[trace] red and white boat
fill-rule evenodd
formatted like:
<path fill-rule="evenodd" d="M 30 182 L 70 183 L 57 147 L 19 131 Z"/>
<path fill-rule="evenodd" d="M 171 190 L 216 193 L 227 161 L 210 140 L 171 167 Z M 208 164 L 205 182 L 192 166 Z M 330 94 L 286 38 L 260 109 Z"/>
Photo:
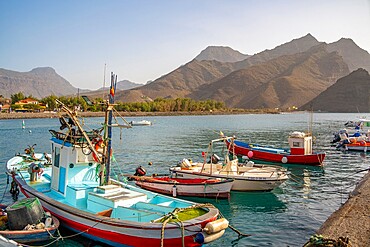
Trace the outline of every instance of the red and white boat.
<path fill-rule="evenodd" d="M 59 101 L 61 109 L 68 116 L 60 116 L 61 128 L 57 131 L 51 131 L 51 148 L 52 166 L 44 168 L 41 174 L 35 169 L 13 169 L 12 162 L 8 162 L 7 170 L 12 173 L 13 179 L 26 197 L 35 197 L 39 199 L 43 208 L 59 219 L 61 225 L 85 237 L 113 246 L 200 246 L 205 243 L 218 239 L 222 236 L 228 226 L 227 220 L 220 217 L 219 209 L 210 204 L 200 204 L 151 192 L 110 178 L 110 166 L 112 151 L 111 145 L 112 137 L 112 126 L 126 127 L 117 123 L 112 123 L 113 116 L 114 94 L 117 77 L 112 75 L 109 100 L 106 104 L 106 110 L 103 135 L 103 129 L 86 132 L 82 127 L 82 123 L 77 117 L 77 113 L 71 110 Z M 96 144 L 103 140 L 104 145 L 98 146 Z M 30 165 L 34 166 L 33 161 Z"/>
<path fill-rule="evenodd" d="M 226 139 L 226 143 L 230 152 L 238 156 L 243 156 L 251 160 L 262 161 L 274 163 L 289 164 L 294 164 L 314 166 L 322 166 L 325 158 L 325 152 L 318 152 L 316 153 L 312 151 L 312 135 L 307 133 L 299 132 L 294 132 L 289 135 L 288 142 L 291 149 L 277 148 L 268 146 L 264 146 L 256 144 L 252 144 L 245 142 L 238 141 L 234 139 Z"/>
<path fill-rule="evenodd" d="M 144 189 L 164 194 L 171 195 L 174 197 L 179 196 L 209 197 L 212 198 L 230 198 L 230 191 L 233 184 L 233 179 L 204 179 L 198 178 L 190 179 L 182 178 L 160 177 L 137 176 L 133 178 L 136 179 L 136 185 Z"/>

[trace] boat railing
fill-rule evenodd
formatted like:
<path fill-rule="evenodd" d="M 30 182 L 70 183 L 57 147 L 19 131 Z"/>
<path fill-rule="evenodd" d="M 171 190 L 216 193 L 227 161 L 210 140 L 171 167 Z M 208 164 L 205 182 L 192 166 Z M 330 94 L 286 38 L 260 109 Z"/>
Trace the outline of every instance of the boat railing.
<path fill-rule="evenodd" d="M 54 130 L 49 130 L 53 137 L 59 140 L 61 140 L 65 142 L 68 142 L 75 145 L 82 145 L 87 143 L 86 138 L 81 134 L 73 134 L 75 135 L 68 133 L 58 132 Z M 101 136 L 94 131 L 92 132 L 87 133 L 88 139 L 89 137 L 91 141 L 92 140 L 95 138 L 99 138 Z"/>

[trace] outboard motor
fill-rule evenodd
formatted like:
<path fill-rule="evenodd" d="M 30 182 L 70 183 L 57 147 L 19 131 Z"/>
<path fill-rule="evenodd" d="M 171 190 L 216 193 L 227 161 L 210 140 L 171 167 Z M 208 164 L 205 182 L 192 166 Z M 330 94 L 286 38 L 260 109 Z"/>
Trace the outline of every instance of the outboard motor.
<path fill-rule="evenodd" d="M 211 162 L 212 164 L 216 164 L 220 161 L 220 157 L 218 155 L 214 154 L 211 156 Z"/>
<path fill-rule="evenodd" d="M 136 168 L 134 176 L 144 176 L 146 174 L 146 170 L 141 166 L 140 166 Z"/>

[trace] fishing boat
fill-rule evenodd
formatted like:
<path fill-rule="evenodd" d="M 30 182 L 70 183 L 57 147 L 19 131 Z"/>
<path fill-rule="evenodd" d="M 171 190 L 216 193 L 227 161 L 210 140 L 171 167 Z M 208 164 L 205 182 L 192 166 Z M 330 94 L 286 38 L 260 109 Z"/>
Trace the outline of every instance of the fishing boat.
<path fill-rule="evenodd" d="M 238 156 L 254 161 L 261 161 L 274 163 L 287 164 L 295 164 L 313 166 L 322 166 L 325 158 L 325 152 L 312 152 L 312 135 L 310 134 L 295 131 L 289 135 L 288 140 L 290 148 L 289 149 L 283 148 L 277 148 L 269 146 L 266 146 L 239 141 L 233 138 L 231 142 L 229 138 L 226 142 L 228 149 Z"/>
<path fill-rule="evenodd" d="M 112 74 L 109 98 L 105 105 L 106 111 L 104 124 L 102 128 L 87 132 L 76 112 L 71 110 L 61 102 L 57 101 L 61 108 L 60 121 L 62 126 L 57 130 L 51 130 L 51 146 L 52 164 L 51 168 L 45 169 L 41 176 L 33 175 L 33 169 L 15 171 L 7 168 L 25 196 L 38 198 L 45 209 L 59 219 L 61 225 L 86 237 L 113 246 L 199 246 L 221 237 L 228 226 L 228 221 L 220 216 L 219 210 L 211 204 L 200 204 L 151 192 L 111 177 L 112 143 L 112 127 L 130 128 L 125 124 L 119 124 L 116 116 L 114 118 L 117 122 L 113 124 L 113 117 L 114 94 L 117 80 L 117 76 Z"/>
<path fill-rule="evenodd" d="M 206 197 L 213 198 L 230 198 L 230 191 L 233 183 L 233 179 L 204 179 L 196 178 L 192 179 L 180 178 L 172 178 L 167 176 L 161 177 L 139 176 L 132 176 L 136 181 L 136 185 L 144 189 L 157 192 L 163 194 L 172 195 L 173 197 L 180 196 Z"/>
<path fill-rule="evenodd" d="M 233 137 L 223 137 L 221 138 L 212 140 L 208 147 L 208 151 L 203 155 L 204 159 L 203 162 L 191 162 L 187 159 L 183 159 L 178 166 L 171 167 L 170 170 L 172 177 L 185 178 L 209 178 L 213 179 L 217 178 L 226 179 L 233 179 L 234 181 L 231 190 L 238 191 L 270 191 L 279 186 L 288 179 L 287 171 L 285 168 L 276 166 L 254 164 L 254 162 L 249 162 L 245 164 L 240 164 L 236 156 L 233 156 L 231 160 L 228 153 L 224 155 L 224 161 L 218 155 L 213 152 L 213 148 L 215 144 L 221 142 L 224 146 L 226 141 Z"/>
<path fill-rule="evenodd" d="M 366 134 L 362 134 L 359 132 L 354 133 L 356 134 L 348 135 L 348 134 L 346 130 L 342 130 L 338 132 L 338 137 L 333 140 L 332 143 L 339 142 L 336 146 L 337 150 L 356 151 L 366 152 L 370 151 L 370 142 L 369 138 L 370 134 L 369 130 Z"/>
<path fill-rule="evenodd" d="M 141 120 L 137 121 L 131 121 L 129 122 L 131 126 L 147 126 L 152 125 L 152 122 L 147 120 Z"/>

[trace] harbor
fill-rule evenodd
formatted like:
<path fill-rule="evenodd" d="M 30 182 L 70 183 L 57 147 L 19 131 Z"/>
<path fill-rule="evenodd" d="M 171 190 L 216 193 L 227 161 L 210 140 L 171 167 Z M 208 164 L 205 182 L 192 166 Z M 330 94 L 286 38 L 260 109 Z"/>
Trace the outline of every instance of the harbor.
<path fill-rule="evenodd" d="M 325 152 L 327 156 L 322 167 L 307 167 L 288 165 L 287 168 L 292 177 L 282 185 L 270 192 L 232 192 L 229 200 L 191 198 L 191 200 L 200 203 L 210 202 L 216 206 L 229 221 L 231 225 L 251 237 L 238 238 L 237 234 L 229 229 L 225 231 L 224 236 L 208 246 L 221 246 L 227 243 L 233 242 L 235 246 L 279 246 L 283 245 L 302 246 L 341 205 L 346 202 L 347 198 L 364 175 L 364 172 L 357 173 L 369 167 L 368 154 L 356 152 L 341 152 L 329 145 L 333 130 L 340 128 L 343 123 L 343 119 L 352 118 L 346 114 L 315 114 L 313 123 L 314 137 L 316 135 L 315 150 Z M 206 151 L 209 140 L 218 136 L 221 128 L 225 134 L 235 134 L 239 140 L 257 140 L 263 144 L 284 144 L 288 146 L 286 138 L 288 134 L 298 129 L 303 130 L 307 128 L 307 113 L 285 115 L 267 114 L 257 115 L 197 116 L 186 116 L 148 117 L 147 119 L 157 124 L 146 128 L 139 127 L 123 130 L 122 139 L 118 138 L 113 140 L 115 147 L 115 158 L 118 162 L 113 164 L 113 168 L 118 174 L 122 171 L 133 175 L 138 165 L 143 165 L 149 174 L 155 173 L 160 174 L 168 173 L 169 167 L 175 165 L 183 158 L 189 158 L 200 161 L 202 151 Z M 2 165 L 16 153 L 22 152 L 25 147 L 24 143 L 36 144 L 35 151 L 49 150 L 50 137 L 47 133 L 49 129 L 58 128 L 60 122 L 56 119 L 30 119 L 25 121 L 26 129 L 21 129 L 22 121 L 15 119 L 11 120 L 1 120 L 2 135 L 14 140 L 10 146 L 6 139 L 1 139 L 1 159 Z M 0 187 L 4 194 L 4 202 L 13 202 L 6 181 L 6 177 L 3 172 L 1 176 L 3 182 Z M 101 119 L 97 118 L 85 118 L 86 123 L 98 126 Z M 183 128 L 177 129 L 178 122 L 183 123 Z M 22 142 L 16 141 L 22 136 Z M 127 120 L 135 119 L 128 116 Z M 225 117 L 229 120 L 225 124 Z M 149 160 L 153 165 L 148 165 Z M 286 125 L 287 120 L 290 124 Z"/>

